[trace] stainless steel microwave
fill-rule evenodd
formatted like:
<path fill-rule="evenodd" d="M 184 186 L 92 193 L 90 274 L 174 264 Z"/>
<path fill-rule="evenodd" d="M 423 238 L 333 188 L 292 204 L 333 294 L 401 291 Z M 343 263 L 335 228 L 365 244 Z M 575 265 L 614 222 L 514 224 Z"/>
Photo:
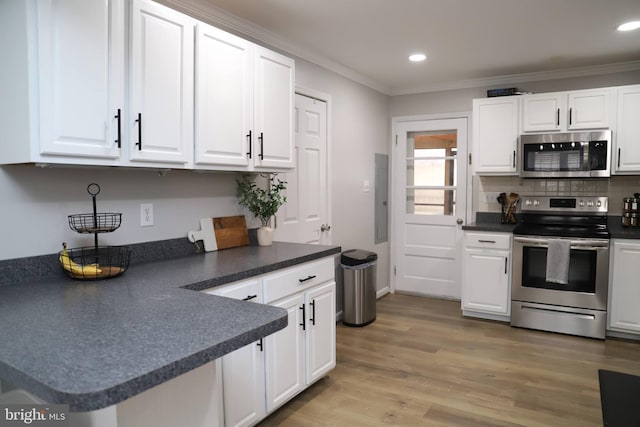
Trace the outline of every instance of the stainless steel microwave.
<path fill-rule="evenodd" d="M 528 134 L 520 136 L 520 157 L 521 161 L 519 176 L 525 178 L 564 178 L 610 177 L 611 131 L 598 131 L 596 132 L 578 132 L 547 134 Z"/>

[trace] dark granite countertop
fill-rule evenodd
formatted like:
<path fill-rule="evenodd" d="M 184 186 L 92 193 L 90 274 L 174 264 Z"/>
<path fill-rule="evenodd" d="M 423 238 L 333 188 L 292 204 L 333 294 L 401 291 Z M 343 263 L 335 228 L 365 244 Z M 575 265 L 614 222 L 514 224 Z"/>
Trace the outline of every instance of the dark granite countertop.
<path fill-rule="evenodd" d="M 475 223 L 466 224 L 462 226 L 462 230 L 475 231 L 500 232 L 511 233 L 517 224 L 502 224 L 500 221 L 500 213 L 477 212 Z M 640 239 L 640 227 L 622 227 L 622 216 L 608 216 L 608 227 L 612 238 L 621 239 Z"/>
<path fill-rule="evenodd" d="M 272 247 L 249 246 L 134 265 L 122 276 L 100 281 L 77 281 L 62 275 L 0 287 L 0 377 L 51 403 L 68 403 L 72 411 L 89 411 L 115 404 L 281 329 L 287 326 L 286 310 L 272 306 L 228 299 L 193 291 L 201 290 L 339 253 L 340 247 L 274 242 Z"/>

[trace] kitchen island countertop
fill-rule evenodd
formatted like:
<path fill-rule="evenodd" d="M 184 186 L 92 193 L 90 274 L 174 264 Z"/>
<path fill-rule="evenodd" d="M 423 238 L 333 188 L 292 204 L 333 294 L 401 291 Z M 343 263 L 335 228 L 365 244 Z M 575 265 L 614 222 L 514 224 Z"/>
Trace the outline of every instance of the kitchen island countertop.
<path fill-rule="evenodd" d="M 68 403 L 72 411 L 90 411 L 113 405 L 286 327 L 287 315 L 284 309 L 195 292 L 339 253 L 340 247 L 275 242 L 271 247 L 249 246 L 181 257 L 131 266 L 125 274 L 108 280 L 92 281 L 78 281 L 62 275 L 25 283 L 0 287 L 0 377 L 50 403 Z"/>

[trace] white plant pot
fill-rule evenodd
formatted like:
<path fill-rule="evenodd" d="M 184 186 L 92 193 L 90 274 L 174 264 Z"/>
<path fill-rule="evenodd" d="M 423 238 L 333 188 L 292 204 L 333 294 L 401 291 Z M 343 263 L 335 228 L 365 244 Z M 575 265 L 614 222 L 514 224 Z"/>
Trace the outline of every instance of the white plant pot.
<path fill-rule="evenodd" d="M 271 227 L 267 226 L 261 226 L 257 231 L 257 237 L 259 246 L 271 246 L 273 241 L 273 230 Z"/>

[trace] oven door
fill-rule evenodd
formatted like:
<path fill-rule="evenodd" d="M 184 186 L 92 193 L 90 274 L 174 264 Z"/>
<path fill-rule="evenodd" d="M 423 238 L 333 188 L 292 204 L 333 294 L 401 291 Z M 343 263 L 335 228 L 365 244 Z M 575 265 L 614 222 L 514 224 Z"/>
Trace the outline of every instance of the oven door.
<path fill-rule="evenodd" d="M 512 300 L 519 301 L 598 310 L 607 310 L 609 256 L 609 239 L 582 239 L 570 238 L 571 242 L 568 283 L 564 285 L 546 281 L 546 270 L 548 242 L 550 238 L 534 236 L 514 236 L 512 276 Z"/>

